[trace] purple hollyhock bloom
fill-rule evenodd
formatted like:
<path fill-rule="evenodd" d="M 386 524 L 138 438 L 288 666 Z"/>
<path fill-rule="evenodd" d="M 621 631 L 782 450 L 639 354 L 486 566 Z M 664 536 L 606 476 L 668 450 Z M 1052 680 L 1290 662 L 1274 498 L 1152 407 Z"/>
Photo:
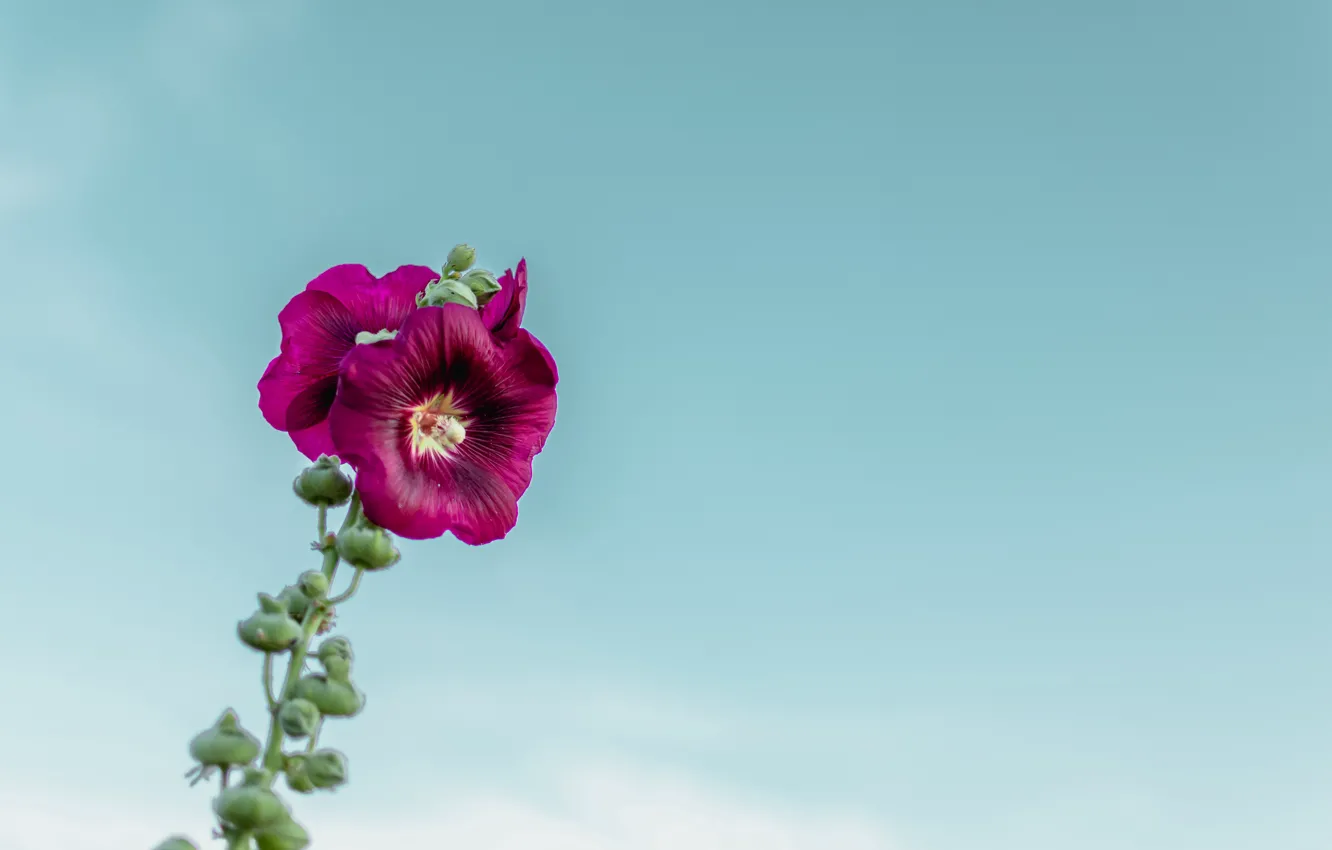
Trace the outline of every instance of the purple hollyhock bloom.
<path fill-rule="evenodd" d="M 323 454 L 336 455 L 327 420 L 337 389 L 339 369 L 343 357 L 355 347 L 358 332 L 396 331 L 417 307 L 414 297 L 439 276 L 439 272 L 423 266 L 405 265 L 378 279 L 363 265 L 346 264 L 332 267 L 311 281 L 278 315 L 282 333 L 281 354 L 272 360 L 258 384 L 260 409 L 267 422 L 280 431 L 288 432 L 299 451 L 312 460 Z"/>
<path fill-rule="evenodd" d="M 417 309 L 404 323 L 395 339 L 359 345 L 343 361 L 341 381 L 329 420 L 339 456 L 355 467 L 364 513 L 369 520 L 407 539 L 428 539 L 450 532 L 466 544 L 479 545 L 503 538 L 517 521 L 517 502 L 531 482 L 533 457 L 541 450 L 555 422 L 558 373 L 552 356 L 529 332 L 515 327 L 506 342 L 494 335 L 480 313 L 464 305 L 448 304 Z"/>
<path fill-rule="evenodd" d="M 525 257 L 518 262 L 516 273 L 507 269 L 499 279 L 500 289 L 481 309 L 481 316 L 485 325 L 500 341 L 507 341 L 515 337 L 521 325 L 527 294 L 527 267 Z"/>

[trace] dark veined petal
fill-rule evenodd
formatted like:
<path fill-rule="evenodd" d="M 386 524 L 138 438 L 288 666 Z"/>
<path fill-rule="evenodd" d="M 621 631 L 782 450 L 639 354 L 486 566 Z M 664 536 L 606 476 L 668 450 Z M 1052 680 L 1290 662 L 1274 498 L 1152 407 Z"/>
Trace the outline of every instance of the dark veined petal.
<path fill-rule="evenodd" d="M 527 294 L 527 267 L 525 258 L 519 261 L 516 271 L 506 270 L 499 280 L 501 288 L 481 310 L 481 316 L 485 325 L 497 338 L 506 341 L 516 336 L 522 322 Z"/>
<path fill-rule="evenodd" d="M 259 383 L 261 413 L 273 428 L 288 432 L 298 449 L 310 459 L 335 452 L 327 419 L 337 388 L 337 377 L 342 358 L 356 346 L 356 335 L 363 331 L 396 330 L 415 308 L 415 295 L 438 274 L 423 266 L 405 266 L 377 279 L 364 266 L 347 264 L 330 268 L 312 281 L 284 307 L 278 318 L 283 333 L 280 356 L 272 361 Z"/>
<path fill-rule="evenodd" d="M 415 296 L 424 290 L 427 284 L 439 278 L 439 272 L 424 266 L 405 265 L 377 279 L 364 265 L 345 264 L 328 269 L 307 285 L 307 291 L 323 291 L 333 296 L 346 307 L 360 330 L 375 332 L 382 330 L 396 330 L 416 307 Z"/>
<path fill-rule="evenodd" d="M 298 372 L 287 354 L 281 354 L 272 361 L 258 385 L 261 412 L 268 423 L 278 430 L 286 431 L 302 454 L 311 459 L 317 459 L 320 454 L 335 454 L 331 433 L 326 419 L 327 407 L 317 421 L 301 423 L 293 427 L 289 412 L 294 406 L 309 418 L 305 401 L 322 385 L 326 385 L 329 379 L 315 380 Z M 336 375 L 331 380 L 336 391 Z M 331 396 L 328 401 L 331 407 Z"/>
<path fill-rule="evenodd" d="M 329 419 L 339 455 L 357 469 L 357 482 L 366 516 L 407 539 L 433 538 L 450 531 L 465 543 L 476 545 L 503 538 L 517 521 L 517 501 L 530 483 L 532 458 L 540 451 L 554 423 L 556 376 L 550 356 L 529 334 L 515 335 L 512 344 L 499 345 L 475 310 L 454 304 L 416 310 L 393 341 L 359 346 L 345 359 L 338 393 Z M 418 449 L 412 441 L 412 412 L 440 398 L 447 398 L 466 428 L 464 439 L 448 450 Z"/>

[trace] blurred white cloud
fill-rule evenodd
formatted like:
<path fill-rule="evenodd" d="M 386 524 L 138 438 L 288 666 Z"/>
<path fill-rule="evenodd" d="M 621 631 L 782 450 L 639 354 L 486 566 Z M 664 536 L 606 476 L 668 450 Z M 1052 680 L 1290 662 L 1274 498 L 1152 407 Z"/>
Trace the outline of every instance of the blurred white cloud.
<path fill-rule="evenodd" d="M 335 813 L 309 818 L 308 826 L 319 850 L 361 850 L 373 846 L 507 850 L 905 850 L 883 822 L 867 814 L 797 807 L 708 784 L 689 776 L 644 767 L 591 763 L 566 766 L 542 786 L 521 792 L 492 789 L 455 793 L 442 788 L 432 811 L 422 807 L 412 813 L 378 810 L 357 804 L 354 789 L 342 793 Z M 195 841 L 205 845 L 209 825 L 202 794 L 194 811 L 168 809 L 147 800 L 114 799 L 76 800 L 25 790 L 0 790 L 0 847 L 12 850 L 147 850 L 175 829 L 189 828 Z M 297 800 L 296 816 L 310 807 Z"/>
<path fill-rule="evenodd" d="M 144 41 L 142 55 L 150 70 L 172 95 L 187 103 L 195 103 L 206 97 L 217 78 L 265 36 L 294 24 L 307 6 L 306 0 L 238 0 L 226 4 L 206 0 L 179 0 L 162 5 L 157 15 L 149 20 L 143 31 Z"/>

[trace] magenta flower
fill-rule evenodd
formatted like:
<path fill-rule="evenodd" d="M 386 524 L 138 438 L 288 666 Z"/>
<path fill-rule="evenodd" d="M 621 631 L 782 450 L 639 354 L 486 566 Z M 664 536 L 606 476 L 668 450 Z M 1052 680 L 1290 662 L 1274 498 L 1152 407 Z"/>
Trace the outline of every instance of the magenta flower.
<path fill-rule="evenodd" d="M 328 420 L 339 456 L 355 468 L 365 516 L 373 522 L 408 539 L 425 539 L 451 532 L 464 543 L 476 545 L 503 538 L 517 521 L 517 502 L 531 482 L 533 457 L 540 452 L 555 420 L 557 369 L 547 349 L 529 333 L 516 327 L 522 308 L 521 282 L 511 290 L 516 309 L 504 308 L 504 340 L 492 333 L 484 316 L 462 304 L 420 308 L 405 321 L 395 339 L 357 346 L 342 362 L 342 379 Z M 519 264 L 519 282 L 525 278 L 525 267 Z"/>
<path fill-rule="evenodd" d="M 500 290 L 481 309 L 481 316 L 485 325 L 500 341 L 507 341 L 515 337 L 520 327 L 524 312 L 527 293 L 527 270 L 525 258 L 520 260 L 515 273 L 508 270 L 499 278 Z"/>
<path fill-rule="evenodd" d="M 379 279 L 362 265 L 345 264 L 328 269 L 309 283 L 278 315 L 283 334 L 280 355 L 272 360 L 258 384 L 261 413 L 273 428 L 289 433 L 297 448 L 311 460 L 322 454 L 336 455 L 327 420 L 337 389 L 339 367 L 344 356 L 356 346 L 356 335 L 361 332 L 396 331 L 416 308 L 415 296 L 440 274 L 424 266 L 405 265 Z"/>

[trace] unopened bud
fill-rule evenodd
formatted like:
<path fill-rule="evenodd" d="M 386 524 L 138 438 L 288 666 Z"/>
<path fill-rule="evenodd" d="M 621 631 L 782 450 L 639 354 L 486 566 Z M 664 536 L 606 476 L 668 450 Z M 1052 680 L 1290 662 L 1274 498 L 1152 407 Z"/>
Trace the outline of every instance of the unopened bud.
<path fill-rule="evenodd" d="M 278 602 L 283 603 L 291 617 L 299 623 L 303 621 L 304 617 L 310 606 L 310 598 L 302 591 L 301 587 L 293 585 L 284 588 L 277 597 Z"/>
<path fill-rule="evenodd" d="M 258 850 L 302 850 L 309 846 L 311 840 L 307 831 L 288 814 L 286 818 L 273 825 L 266 827 L 254 833 L 253 837 Z"/>
<path fill-rule="evenodd" d="M 476 297 L 478 304 L 483 305 L 502 288 L 493 273 L 487 270 L 478 268 L 470 270 L 461 276 L 460 281 L 470 289 Z"/>
<path fill-rule="evenodd" d="M 293 490 L 300 499 L 313 506 L 335 507 L 347 503 L 353 490 L 353 484 L 350 478 L 341 471 L 341 461 L 335 456 L 321 455 L 315 463 L 301 472 L 293 482 Z"/>
<path fill-rule="evenodd" d="M 286 757 L 284 771 L 288 787 L 295 792 L 305 794 L 312 793 L 316 789 L 309 776 L 307 767 L 308 756 L 304 754 L 294 754 Z"/>
<path fill-rule="evenodd" d="M 266 785 L 268 773 L 257 770 L 247 770 L 243 784 L 223 790 L 215 800 L 213 806 L 215 812 L 223 822 L 239 830 L 246 831 L 267 827 L 278 823 L 289 816 L 286 806 Z"/>
<path fill-rule="evenodd" d="M 347 659 L 333 656 L 326 659 L 321 659 L 322 664 L 330 681 L 343 682 L 350 682 L 350 676 L 351 662 Z"/>
<path fill-rule="evenodd" d="M 321 570 L 310 570 L 303 573 L 298 580 L 299 587 L 304 594 L 311 599 L 320 599 L 325 596 L 329 588 L 329 579 Z"/>
<path fill-rule="evenodd" d="M 310 701 L 300 698 L 294 698 L 284 703 L 279 710 L 278 718 L 280 726 L 285 734 L 296 739 L 308 737 L 318 725 L 320 718 L 319 709 Z"/>
<path fill-rule="evenodd" d="M 290 616 L 286 604 L 262 592 L 259 596 L 260 610 L 238 624 L 238 635 L 243 642 L 255 649 L 268 653 L 285 651 L 295 644 L 301 637 L 301 626 Z"/>
<path fill-rule="evenodd" d="M 426 286 L 423 292 L 416 296 L 417 307 L 441 306 L 452 303 L 461 304 L 474 309 L 479 307 L 476 296 L 468 286 L 457 279 L 445 277 Z"/>
<path fill-rule="evenodd" d="M 158 845 L 154 850 L 199 850 L 196 844 L 186 837 L 180 836 L 173 836 Z"/>
<path fill-rule="evenodd" d="M 359 569 L 372 570 L 384 569 L 397 563 L 401 556 L 399 550 L 394 546 L 391 535 L 383 529 L 363 521 L 339 533 L 336 544 L 338 555 L 346 562 Z"/>
<path fill-rule="evenodd" d="M 238 717 L 232 709 L 226 709 L 214 726 L 194 736 L 189 746 L 190 755 L 204 767 L 226 768 L 250 764 L 259 755 L 260 743 L 256 737 L 240 727 Z"/>
<path fill-rule="evenodd" d="M 445 272 L 462 272 L 471 268 L 475 261 L 476 253 L 475 249 L 466 244 L 459 244 L 449 251 L 446 261 Z"/>
<path fill-rule="evenodd" d="M 315 705 L 321 714 L 331 717 L 350 717 L 359 713 L 364 706 L 365 696 L 355 685 L 348 681 L 338 681 L 325 674 L 310 674 L 299 680 L 294 689 L 294 695 L 309 701 Z"/>
<path fill-rule="evenodd" d="M 348 769 L 346 756 L 339 751 L 332 749 L 322 749 L 316 751 L 308 756 L 306 764 L 306 770 L 309 777 L 316 788 L 325 789 L 332 789 L 346 783 Z"/>
<path fill-rule="evenodd" d="M 349 661 L 354 659 L 351 642 L 344 636 L 335 636 L 322 641 L 315 652 L 316 656 L 323 661 L 335 656 Z"/>

